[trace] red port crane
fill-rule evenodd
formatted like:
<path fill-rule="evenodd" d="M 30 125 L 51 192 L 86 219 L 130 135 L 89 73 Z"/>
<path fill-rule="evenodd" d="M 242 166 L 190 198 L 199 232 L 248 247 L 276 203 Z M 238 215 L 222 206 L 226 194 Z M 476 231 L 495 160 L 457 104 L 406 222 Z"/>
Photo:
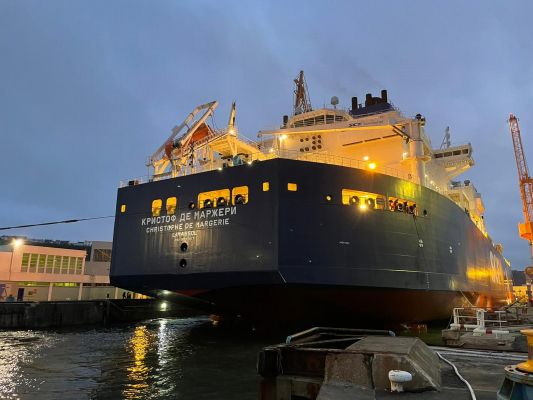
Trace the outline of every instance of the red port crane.
<path fill-rule="evenodd" d="M 509 122 L 510 130 L 513 142 L 514 149 L 518 172 L 520 189 L 523 205 L 523 211 L 524 221 L 518 224 L 519 232 L 520 237 L 528 241 L 531 246 L 532 242 L 533 220 L 533 179 L 530 177 L 527 165 L 522 142 L 520 130 L 517 117 L 510 113 Z M 533 259 L 533 247 L 531 247 L 532 257 Z"/>

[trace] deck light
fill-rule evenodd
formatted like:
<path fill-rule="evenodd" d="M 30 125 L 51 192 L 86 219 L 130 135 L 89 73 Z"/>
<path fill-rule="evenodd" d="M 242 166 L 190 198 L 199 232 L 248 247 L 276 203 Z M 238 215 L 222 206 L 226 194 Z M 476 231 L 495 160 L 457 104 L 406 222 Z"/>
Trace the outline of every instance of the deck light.
<path fill-rule="evenodd" d="M 288 136 L 285 134 L 283 134 L 279 137 L 280 141 L 286 140 Z"/>
<path fill-rule="evenodd" d="M 359 205 L 359 209 L 362 211 L 366 211 L 368 207 L 366 204 L 362 203 Z"/>
<path fill-rule="evenodd" d="M 250 161 L 247 162 L 249 166 L 250 165 L 252 164 L 252 163 L 251 159 Z"/>
<path fill-rule="evenodd" d="M 369 160 L 369 156 L 364 156 L 363 159 L 364 161 L 368 161 Z"/>
<path fill-rule="evenodd" d="M 220 171 L 222 171 L 222 167 L 220 167 L 216 168 Z"/>
<path fill-rule="evenodd" d="M 374 170 L 376 168 L 376 164 L 372 162 L 373 163 L 369 163 L 368 166 L 369 169 Z"/>

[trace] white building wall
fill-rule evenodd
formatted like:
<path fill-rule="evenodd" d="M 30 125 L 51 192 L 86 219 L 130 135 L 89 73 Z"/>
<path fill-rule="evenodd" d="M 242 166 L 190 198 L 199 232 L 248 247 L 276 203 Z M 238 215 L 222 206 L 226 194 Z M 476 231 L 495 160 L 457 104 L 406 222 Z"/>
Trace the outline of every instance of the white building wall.
<path fill-rule="evenodd" d="M 19 289 L 23 289 L 23 301 L 30 301 L 94 299 L 105 299 L 109 293 L 109 298 L 121 297 L 123 290 L 109 286 L 109 262 L 96 262 L 86 265 L 85 259 L 87 254 L 85 250 L 80 250 L 28 245 L 15 246 L 1 246 L 0 251 L 0 289 L 0 301 L 5 300 L 11 293 L 16 299 Z M 111 242 L 94 242 L 95 247 L 111 248 Z M 30 265 L 33 256 L 24 256 L 24 254 L 39 255 L 36 259 L 38 263 L 33 266 Z M 68 260 L 68 269 L 63 268 L 62 260 Z M 69 268 L 72 263 L 73 269 Z"/>

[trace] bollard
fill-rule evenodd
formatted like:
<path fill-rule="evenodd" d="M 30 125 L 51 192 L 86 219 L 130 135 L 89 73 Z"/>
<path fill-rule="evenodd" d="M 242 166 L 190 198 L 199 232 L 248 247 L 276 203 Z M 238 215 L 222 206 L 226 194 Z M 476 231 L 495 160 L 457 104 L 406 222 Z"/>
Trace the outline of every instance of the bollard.
<path fill-rule="evenodd" d="M 391 386 L 391 392 L 404 392 L 403 384 L 412 380 L 412 376 L 410 372 L 399 370 L 390 370 L 388 374 Z"/>
<path fill-rule="evenodd" d="M 515 365 L 510 365 L 505 367 L 505 378 L 497 394 L 497 400 L 528 400 L 533 399 L 533 329 L 528 329 L 526 330 L 521 330 L 521 333 L 527 336 L 528 350 L 528 361 Z"/>
<path fill-rule="evenodd" d="M 524 362 L 517 365 L 517 369 L 521 371 L 529 373 L 533 373 L 533 329 L 527 329 L 525 330 L 521 330 L 520 332 L 525 335 L 526 335 L 527 339 L 528 353 L 528 360 Z"/>

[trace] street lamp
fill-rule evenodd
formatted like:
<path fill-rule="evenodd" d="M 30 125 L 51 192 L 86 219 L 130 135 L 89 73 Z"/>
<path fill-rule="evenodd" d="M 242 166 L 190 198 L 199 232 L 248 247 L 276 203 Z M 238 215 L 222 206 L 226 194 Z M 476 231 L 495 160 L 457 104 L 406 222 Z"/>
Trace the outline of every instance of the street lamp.
<path fill-rule="evenodd" d="M 12 252 L 10 261 L 9 272 L 9 277 L 8 279 L 11 283 L 11 276 L 13 257 L 14 253 L 17 248 L 24 244 L 24 240 L 20 238 L 15 238 L 17 239 L 13 239 L 10 244 L 12 247 Z"/>

